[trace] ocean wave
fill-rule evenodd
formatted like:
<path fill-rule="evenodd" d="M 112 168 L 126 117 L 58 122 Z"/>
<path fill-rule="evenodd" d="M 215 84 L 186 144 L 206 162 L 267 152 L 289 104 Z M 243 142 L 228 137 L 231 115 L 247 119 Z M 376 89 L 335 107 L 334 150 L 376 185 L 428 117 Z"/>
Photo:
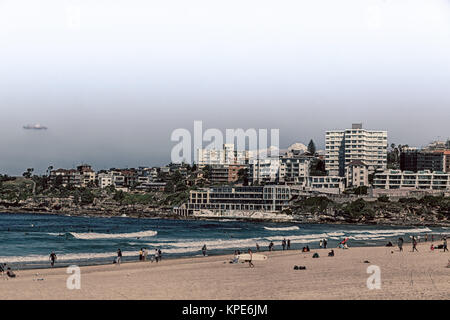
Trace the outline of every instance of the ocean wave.
<path fill-rule="evenodd" d="M 157 231 L 150 230 L 146 231 L 145 231 L 129 233 L 111 234 L 107 233 L 82 233 L 70 232 L 71 235 L 77 239 L 87 240 L 108 239 L 114 239 L 131 238 L 135 238 L 152 237 L 157 235 Z"/>
<path fill-rule="evenodd" d="M 71 261 L 90 260 L 106 258 L 113 258 L 117 256 L 117 252 L 103 252 L 101 253 L 84 253 L 62 254 L 57 254 L 57 261 Z M 49 261 L 49 255 L 29 255 L 27 256 L 0 256 L 0 263 L 18 263 L 41 262 L 45 262 Z M 126 251 L 121 253 L 124 256 L 138 256 L 138 252 L 134 251 Z"/>
<path fill-rule="evenodd" d="M 289 227 L 264 227 L 264 229 L 272 231 L 288 231 L 297 230 L 301 229 L 297 226 L 293 226 Z"/>
<path fill-rule="evenodd" d="M 388 229 L 382 230 L 384 229 L 370 230 L 353 230 L 345 232 L 347 233 L 355 233 L 359 234 L 363 233 L 372 234 L 378 234 L 383 235 L 387 234 L 398 235 L 408 234 L 406 233 L 413 234 L 420 233 L 431 232 L 432 230 L 426 227 L 424 228 L 403 229 Z"/>

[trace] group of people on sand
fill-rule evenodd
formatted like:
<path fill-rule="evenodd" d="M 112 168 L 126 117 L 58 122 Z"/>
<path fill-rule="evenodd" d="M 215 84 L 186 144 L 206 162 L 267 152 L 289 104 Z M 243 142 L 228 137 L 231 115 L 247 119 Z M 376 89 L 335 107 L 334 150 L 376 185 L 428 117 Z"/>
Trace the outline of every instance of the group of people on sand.
<path fill-rule="evenodd" d="M 143 262 L 147 260 L 148 252 L 149 251 L 145 248 L 141 248 L 139 252 L 139 261 L 143 261 Z M 155 261 L 157 262 L 161 261 L 162 253 L 160 249 L 155 249 L 154 254 L 151 260 L 151 262 Z M 123 255 L 121 250 L 120 247 L 117 251 L 117 256 L 114 261 L 115 264 L 120 265 Z"/>
<path fill-rule="evenodd" d="M 247 252 L 249 256 L 249 258 L 244 260 L 244 262 L 248 263 L 249 267 L 252 268 L 254 267 L 253 260 L 253 253 L 251 249 L 248 249 Z M 234 256 L 232 260 L 229 262 L 232 264 L 237 264 L 239 261 L 239 257 L 241 254 L 240 250 L 235 250 L 234 252 Z"/>
<path fill-rule="evenodd" d="M 440 245 L 436 246 L 432 243 L 430 247 L 430 250 L 433 251 L 436 249 L 442 249 L 444 253 L 445 252 L 450 250 L 448 250 L 447 240 L 447 236 L 443 236 L 442 241 L 444 242 Z M 412 252 L 418 252 L 417 245 L 420 240 L 420 236 L 414 237 L 416 236 L 412 236 L 411 238 L 412 248 Z M 404 238 L 400 237 L 397 244 L 400 251 L 403 251 Z M 428 239 L 428 235 L 425 236 L 425 240 L 427 243 Z M 434 235 L 432 235 L 432 242 L 434 241 Z"/>
<path fill-rule="evenodd" d="M 5 264 L 7 263 L 0 263 L 0 273 L 3 279 L 14 278 L 16 277 L 15 273 L 11 270 L 12 269 Z M 6 276 L 6 277 L 3 276 L 7 275 Z"/>

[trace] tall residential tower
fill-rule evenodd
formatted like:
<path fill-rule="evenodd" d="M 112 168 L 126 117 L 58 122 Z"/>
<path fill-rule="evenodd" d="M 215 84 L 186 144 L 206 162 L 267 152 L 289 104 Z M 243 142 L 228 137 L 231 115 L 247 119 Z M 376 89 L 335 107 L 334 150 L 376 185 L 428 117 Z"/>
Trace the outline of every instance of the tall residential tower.
<path fill-rule="evenodd" d="M 363 162 L 368 168 L 370 173 L 379 170 L 385 170 L 387 167 L 387 131 L 373 130 L 367 130 L 362 128 L 362 124 L 353 124 L 351 129 L 326 131 L 326 150 L 325 167 L 328 175 L 335 175 L 344 176 L 346 167 L 353 161 L 358 160 Z"/>

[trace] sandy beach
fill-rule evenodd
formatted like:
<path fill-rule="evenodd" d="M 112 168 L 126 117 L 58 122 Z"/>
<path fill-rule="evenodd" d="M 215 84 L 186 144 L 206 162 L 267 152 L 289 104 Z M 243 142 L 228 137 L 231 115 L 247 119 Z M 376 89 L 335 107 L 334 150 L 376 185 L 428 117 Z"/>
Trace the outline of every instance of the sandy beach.
<path fill-rule="evenodd" d="M 336 248 L 334 257 L 327 257 L 328 249 L 314 250 L 308 254 L 293 250 L 285 251 L 263 252 L 269 257 L 267 261 L 255 261 L 255 268 L 249 268 L 247 263 L 229 264 L 232 255 L 164 260 L 159 263 L 143 262 L 81 267 L 81 289 L 68 290 L 66 286 L 68 275 L 65 268 L 61 268 L 17 271 L 18 278 L 6 280 L 0 279 L 0 285 L 6 299 L 261 299 L 265 300 L 288 299 L 450 299 L 450 268 L 446 268 L 450 254 L 441 250 L 430 251 L 429 247 L 430 243 L 422 243 L 418 245 L 419 252 L 411 252 L 411 244 L 406 243 L 403 252 L 399 252 L 398 247 L 357 247 L 346 250 Z M 369 290 L 366 283 L 369 276 L 366 269 L 372 265 L 378 266 L 381 271 L 381 288 Z M 305 266 L 307 270 L 293 270 L 294 265 Z M 320 258 L 312 259 L 313 252 L 319 253 Z"/>

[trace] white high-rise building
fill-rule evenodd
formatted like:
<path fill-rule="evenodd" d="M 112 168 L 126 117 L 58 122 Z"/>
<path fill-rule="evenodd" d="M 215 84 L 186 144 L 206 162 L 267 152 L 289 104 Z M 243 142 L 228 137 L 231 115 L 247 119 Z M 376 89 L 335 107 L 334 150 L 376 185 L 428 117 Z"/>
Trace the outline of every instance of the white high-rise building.
<path fill-rule="evenodd" d="M 387 131 L 373 130 L 367 130 L 362 128 L 362 124 L 353 124 L 351 129 L 326 131 L 326 146 L 325 167 L 328 175 L 335 175 L 344 176 L 347 165 L 356 160 L 362 161 L 368 168 L 369 172 L 373 172 L 377 170 L 385 170 L 387 167 Z"/>
<path fill-rule="evenodd" d="M 232 165 L 236 164 L 240 165 L 244 165 L 249 163 L 249 159 L 252 157 L 253 153 L 252 151 L 242 150 L 244 151 L 235 151 L 235 147 L 234 144 L 224 144 L 222 149 L 197 149 L 197 165 Z"/>

